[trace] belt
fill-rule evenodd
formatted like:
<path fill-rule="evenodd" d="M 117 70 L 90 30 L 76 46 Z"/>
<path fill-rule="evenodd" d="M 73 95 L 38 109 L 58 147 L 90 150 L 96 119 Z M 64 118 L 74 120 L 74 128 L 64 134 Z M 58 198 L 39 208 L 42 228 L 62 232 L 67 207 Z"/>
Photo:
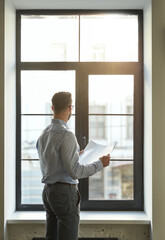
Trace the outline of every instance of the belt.
<path fill-rule="evenodd" d="M 61 184 L 73 186 L 77 186 L 77 184 L 73 184 L 65 182 L 55 182 L 57 183 L 47 184 L 45 185 L 50 186 L 56 184 Z"/>
<path fill-rule="evenodd" d="M 54 184 L 64 184 L 73 186 L 77 186 L 77 184 L 73 184 L 65 182 L 57 182 Z"/>

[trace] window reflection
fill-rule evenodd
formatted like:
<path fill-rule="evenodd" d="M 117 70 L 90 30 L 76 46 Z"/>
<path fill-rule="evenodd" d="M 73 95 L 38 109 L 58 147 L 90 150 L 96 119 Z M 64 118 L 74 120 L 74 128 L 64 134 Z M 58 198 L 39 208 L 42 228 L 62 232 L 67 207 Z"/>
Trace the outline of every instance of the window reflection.
<path fill-rule="evenodd" d="M 90 75 L 89 78 L 89 139 L 104 145 L 115 145 L 115 148 L 111 154 L 111 162 L 110 167 L 105 168 L 104 170 L 89 178 L 89 200 L 131 200 L 134 198 L 133 193 L 134 186 L 133 174 L 133 146 L 134 112 L 133 106 L 134 92 L 134 81 L 132 75 Z M 132 161 L 126 161 L 129 159 Z M 116 161 L 120 159 L 121 161 Z"/>
<path fill-rule="evenodd" d="M 22 14 L 21 23 L 21 59 L 23 62 L 27 61 L 34 62 L 38 61 L 42 62 L 47 61 L 60 61 L 58 62 L 67 61 L 78 61 L 79 53 L 79 36 L 78 29 L 79 27 L 78 16 L 74 15 L 70 16 L 61 15 L 57 16 L 24 16 Z"/>
<path fill-rule="evenodd" d="M 21 185 L 22 187 L 21 192 L 21 200 L 22 204 L 42 204 L 42 200 L 41 196 L 42 196 L 43 185 L 41 182 L 41 173 L 39 165 L 39 161 L 22 161 L 22 168 Z"/>
<path fill-rule="evenodd" d="M 71 92 L 72 96 L 73 105 L 75 105 L 75 71 L 71 70 L 65 71 L 39 71 L 35 70 L 37 71 L 21 71 L 21 97 L 22 95 L 21 102 L 21 110 L 22 114 L 54 114 L 51 110 L 51 99 L 55 92 L 64 91 Z M 75 112 L 75 110 L 73 110 L 73 115 Z"/>
<path fill-rule="evenodd" d="M 114 62 L 127 62 L 138 61 L 138 16 L 119 14 L 101 14 L 99 15 L 85 15 L 80 16 L 80 61 L 92 61 L 109 62 L 107 61 Z"/>
<path fill-rule="evenodd" d="M 104 113 L 105 114 L 133 114 L 134 112 L 134 107 L 133 109 L 134 101 L 134 76 L 132 75 L 89 75 L 89 108 L 89 114 L 93 114 L 95 113 L 99 114 L 103 113 L 103 112 L 100 112 L 99 108 L 100 106 L 104 107 Z M 128 107 L 130 107 L 129 111 Z"/>
<path fill-rule="evenodd" d="M 63 15 L 55 16 L 41 15 L 35 16 L 31 15 L 27 16 L 22 15 L 21 20 L 21 60 L 24 62 L 42 62 L 46 61 L 65 62 L 75 62 L 79 61 L 79 56 L 82 62 L 96 61 L 101 62 L 131 62 L 138 61 L 138 16 L 134 15 L 118 14 L 112 14 L 86 15 L 80 15 L 80 30 L 79 27 L 79 15 L 73 15 L 69 16 Z M 80 57 L 79 54 L 79 47 L 80 49 Z M 79 39 L 79 34 L 80 36 L 80 42 Z"/>
<path fill-rule="evenodd" d="M 110 163 L 110 167 L 105 168 L 104 170 L 89 178 L 89 200 L 131 200 L 134 198 L 133 189 L 133 162 L 131 161 L 118 161 L 116 162 L 112 162 Z"/>

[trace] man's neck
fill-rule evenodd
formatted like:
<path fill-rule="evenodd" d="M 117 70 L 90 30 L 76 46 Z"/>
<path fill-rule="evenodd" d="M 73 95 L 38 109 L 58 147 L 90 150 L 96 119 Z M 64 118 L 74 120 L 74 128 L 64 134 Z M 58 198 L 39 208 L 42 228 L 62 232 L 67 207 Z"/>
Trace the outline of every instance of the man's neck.
<path fill-rule="evenodd" d="M 60 115 L 54 115 L 54 119 L 59 119 L 67 123 L 67 117 Z"/>

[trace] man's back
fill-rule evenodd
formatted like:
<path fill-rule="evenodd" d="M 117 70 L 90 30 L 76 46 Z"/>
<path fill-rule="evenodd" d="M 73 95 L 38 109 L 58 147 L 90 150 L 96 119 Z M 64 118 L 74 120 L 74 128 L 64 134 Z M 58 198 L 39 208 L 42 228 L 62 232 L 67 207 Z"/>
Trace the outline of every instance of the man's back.
<path fill-rule="evenodd" d="M 40 161 L 40 165 L 43 177 L 42 180 L 43 183 L 48 183 L 50 184 L 61 181 L 75 184 L 77 181 L 72 179 L 68 174 L 65 167 L 61 157 L 61 150 L 60 148 L 66 136 L 66 135 L 71 133 L 68 128 L 66 123 L 59 119 L 52 119 L 52 123 L 45 129 L 39 138 L 37 142 L 37 147 Z"/>

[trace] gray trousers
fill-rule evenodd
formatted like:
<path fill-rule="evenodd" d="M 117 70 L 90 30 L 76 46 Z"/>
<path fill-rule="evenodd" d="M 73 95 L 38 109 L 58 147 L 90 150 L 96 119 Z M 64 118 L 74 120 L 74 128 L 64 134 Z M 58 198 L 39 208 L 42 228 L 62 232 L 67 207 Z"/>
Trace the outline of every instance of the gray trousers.
<path fill-rule="evenodd" d="M 44 207 L 46 211 L 46 218 L 47 222 L 46 233 L 46 240 L 77 240 L 78 238 L 79 217 L 80 211 L 80 196 L 79 191 L 77 186 L 60 183 L 56 183 L 54 184 L 46 184 L 44 187 L 42 196 L 43 198 Z"/>

